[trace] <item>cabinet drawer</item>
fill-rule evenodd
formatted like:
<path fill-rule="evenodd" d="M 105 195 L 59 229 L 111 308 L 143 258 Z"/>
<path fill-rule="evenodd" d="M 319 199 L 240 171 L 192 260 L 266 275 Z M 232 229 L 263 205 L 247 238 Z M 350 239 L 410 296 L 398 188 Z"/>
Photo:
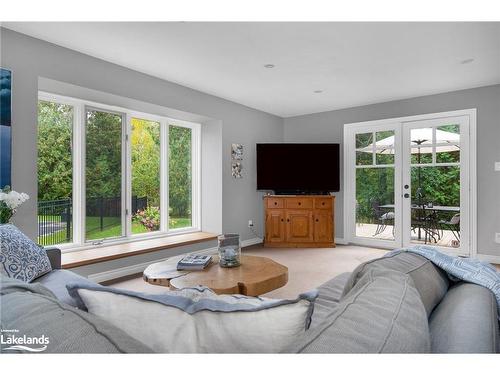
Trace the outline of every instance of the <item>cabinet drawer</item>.
<path fill-rule="evenodd" d="M 332 199 L 330 198 L 315 198 L 315 208 L 318 209 L 331 209 L 332 207 Z"/>
<path fill-rule="evenodd" d="M 267 204 L 267 208 L 284 208 L 284 202 L 283 198 L 266 198 Z"/>
<path fill-rule="evenodd" d="M 286 208 L 295 209 L 309 209 L 313 208 L 313 200 L 310 198 L 287 198 L 286 201 Z"/>

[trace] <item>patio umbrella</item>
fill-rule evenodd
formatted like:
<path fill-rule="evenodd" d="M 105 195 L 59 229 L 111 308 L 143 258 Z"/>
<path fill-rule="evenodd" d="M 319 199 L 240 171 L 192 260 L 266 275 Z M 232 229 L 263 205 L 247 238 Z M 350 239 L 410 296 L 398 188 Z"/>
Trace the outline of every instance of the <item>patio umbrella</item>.
<path fill-rule="evenodd" d="M 411 134 L 411 141 L 414 146 L 412 145 L 411 154 L 419 153 L 432 153 L 432 128 L 418 128 L 416 129 L 412 129 Z M 450 152 L 459 150 L 460 134 L 450 132 L 436 129 L 436 138 L 435 143 L 439 144 L 436 148 L 436 152 Z M 375 141 L 376 153 L 383 154 L 394 154 L 394 150 L 395 136 L 394 135 L 382 139 L 376 142 Z M 369 153 L 373 152 L 373 143 L 360 150 Z"/>

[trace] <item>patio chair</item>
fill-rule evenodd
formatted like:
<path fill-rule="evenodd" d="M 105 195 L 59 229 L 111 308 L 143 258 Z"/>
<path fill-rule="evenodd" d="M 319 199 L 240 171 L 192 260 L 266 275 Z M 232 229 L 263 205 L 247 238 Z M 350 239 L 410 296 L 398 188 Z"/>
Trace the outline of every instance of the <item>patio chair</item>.
<path fill-rule="evenodd" d="M 424 242 L 425 244 L 433 242 L 436 244 L 441 237 L 439 233 L 438 222 L 437 216 L 434 210 L 425 208 L 425 205 L 420 205 L 412 208 L 412 213 L 411 228 L 413 232 L 419 229 L 424 232 Z M 419 233 L 419 240 L 421 239 Z"/>
<path fill-rule="evenodd" d="M 372 236 L 376 236 L 384 232 L 388 224 L 392 225 L 392 234 L 394 237 L 394 221 L 395 215 L 393 211 L 386 212 L 380 208 L 380 203 L 377 201 L 372 201 L 373 214 L 377 224 L 376 232 Z"/>
<path fill-rule="evenodd" d="M 453 234 L 457 241 L 460 241 L 460 214 L 456 214 L 449 220 L 440 220 L 439 223 L 441 231 L 446 230 L 451 230 Z"/>

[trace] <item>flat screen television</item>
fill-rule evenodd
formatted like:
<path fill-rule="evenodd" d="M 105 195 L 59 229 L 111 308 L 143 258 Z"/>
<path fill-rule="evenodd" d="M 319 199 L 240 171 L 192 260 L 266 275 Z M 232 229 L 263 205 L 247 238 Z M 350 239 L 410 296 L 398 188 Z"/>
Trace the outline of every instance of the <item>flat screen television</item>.
<path fill-rule="evenodd" d="M 339 191 L 340 184 L 339 161 L 339 144 L 317 143 L 265 143 L 257 145 L 257 190 L 272 190 L 277 194 L 310 194 L 317 193 L 324 194 Z"/>

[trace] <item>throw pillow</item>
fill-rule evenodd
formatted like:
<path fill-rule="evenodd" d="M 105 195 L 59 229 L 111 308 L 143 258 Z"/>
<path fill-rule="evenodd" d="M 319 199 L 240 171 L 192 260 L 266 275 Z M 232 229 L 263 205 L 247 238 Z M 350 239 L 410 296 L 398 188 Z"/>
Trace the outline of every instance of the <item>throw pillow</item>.
<path fill-rule="evenodd" d="M 45 250 L 36 244 L 12 224 L 4 224 L 0 226 L 0 264 L 1 262 L 0 272 L 6 276 L 26 282 L 30 282 L 52 270 L 50 262 Z"/>
<path fill-rule="evenodd" d="M 217 295 L 206 287 L 188 288 L 159 295 L 150 295 L 100 286 L 93 286 L 86 284 L 71 284 L 67 286 L 71 296 L 81 298 L 90 313 L 105 319 L 157 352 L 166 353 L 275 353 L 290 345 L 299 334 L 304 333 L 310 324 L 314 301 L 317 295 L 316 291 L 300 295 L 296 300 L 276 300 L 258 297 L 250 297 L 239 295 Z"/>

